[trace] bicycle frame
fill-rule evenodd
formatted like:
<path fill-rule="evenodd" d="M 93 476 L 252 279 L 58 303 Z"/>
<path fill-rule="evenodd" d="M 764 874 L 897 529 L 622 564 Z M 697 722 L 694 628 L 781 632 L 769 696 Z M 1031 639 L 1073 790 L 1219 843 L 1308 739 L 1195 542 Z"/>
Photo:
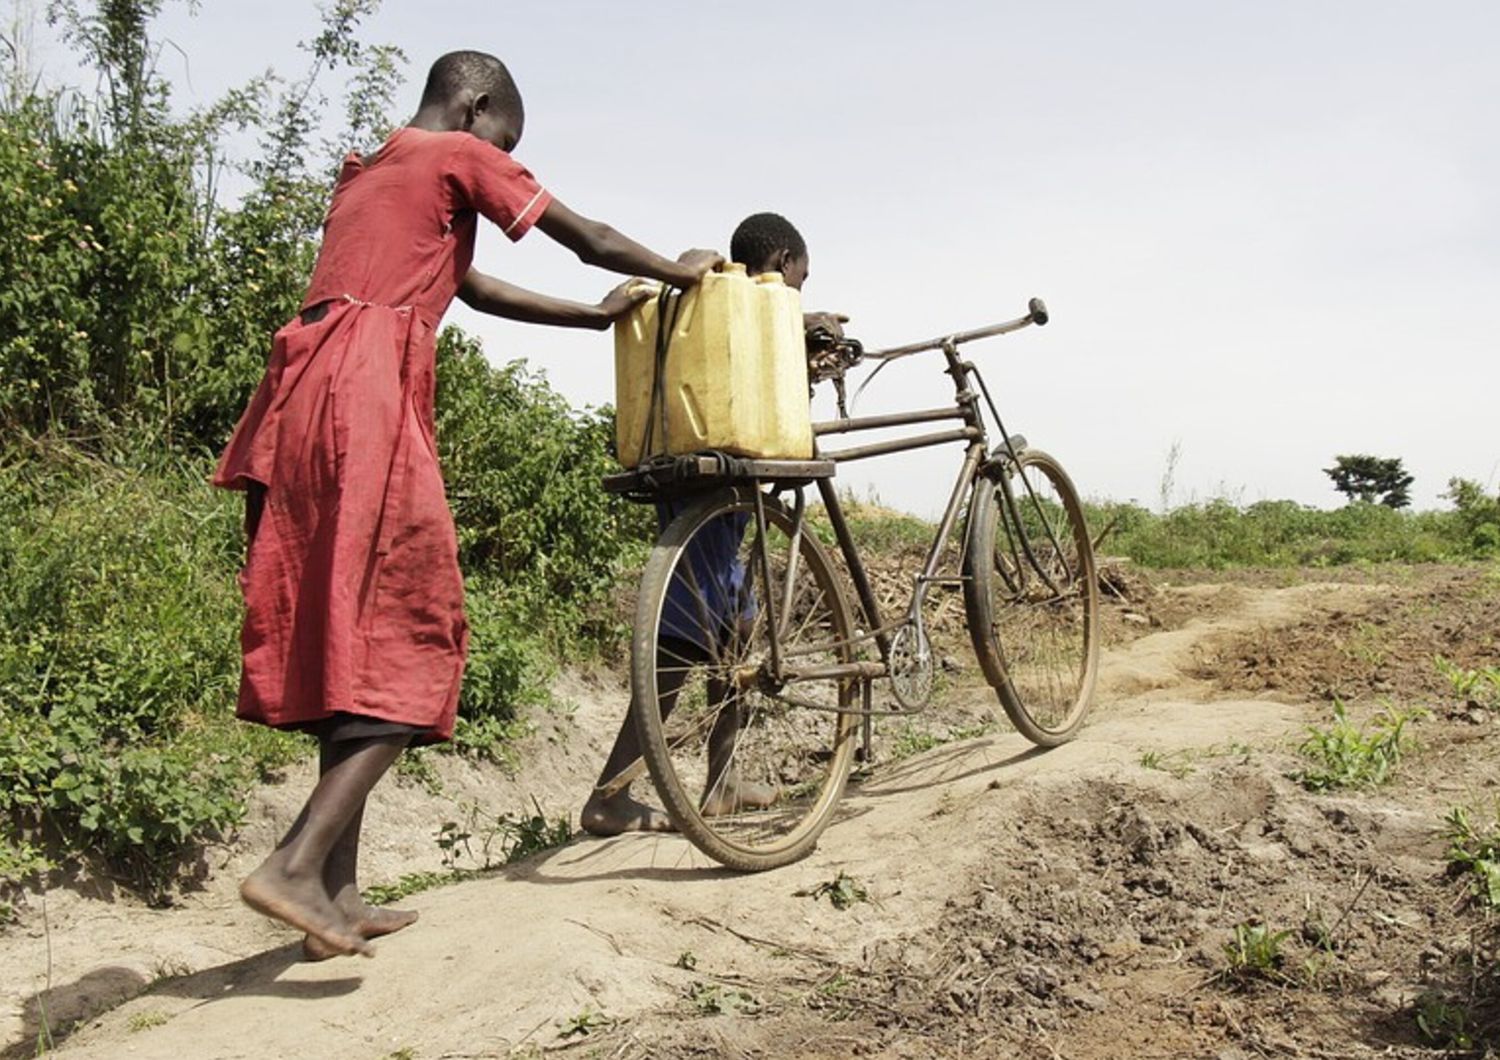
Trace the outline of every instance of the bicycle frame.
<path fill-rule="evenodd" d="M 1072 737 L 1086 716 L 1097 672 L 1097 592 L 1084 513 L 1071 479 L 1054 459 L 1007 433 L 980 370 L 959 353 L 966 342 L 1047 321 L 1044 305 L 1033 299 L 1028 316 L 1010 322 L 866 355 L 854 341 L 809 335 L 809 378 L 835 383 L 838 416 L 812 425 L 815 452 L 807 459 L 783 460 L 712 451 L 661 455 L 606 480 L 606 490 L 649 502 L 694 497 L 663 529 L 642 578 L 632 649 L 632 709 L 644 756 L 598 786 L 595 794 L 608 798 L 648 768 L 674 823 L 701 851 L 733 868 L 750 871 L 776 867 L 811 850 L 841 796 L 860 744 L 868 762 L 875 716 L 918 713 L 933 700 L 933 650 L 921 623 L 932 585 L 960 586 L 977 661 L 1018 731 L 1039 746 L 1054 746 Z M 833 482 L 837 464 L 953 443 L 964 449 L 955 481 L 899 617 L 887 623 Z M 940 352 L 954 389 L 951 405 L 863 417 L 849 416 L 844 393 L 845 372 L 865 356 L 880 363 L 926 351 Z M 843 566 L 810 534 L 807 486 L 816 483 Z M 899 436 L 848 445 L 835 438 L 891 429 Z M 889 680 L 891 703 L 873 698 L 876 679 Z M 958 566 L 947 569 L 953 534 L 961 533 Z M 1054 629 L 1073 643 L 1050 647 Z M 696 610 L 696 629 L 681 625 Z"/>
<path fill-rule="evenodd" d="M 885 661 L 889 659 L 890 635 L 903 622 L 917 619 L 930 585 L 938 582 L 961 583 L 960 574 L 938 575 L 942 554 L 956 526 L 960 511 L 988 452 L 988 436 L 979 404 L 979 394 L 969 383 L 969 374 L 975 368 L 959 358 L 955 343 L 946 342 L 940 346 L 947 362 L 946 372 L 955 383 L 955 401 L 952 406 L 892 414 L 830 420 L 813 424 L 816 439 L 954 419 L 963 423 L 959 428 L 828 451 L 820 450 L 819 455 L 837 464 L 957 442 L 966 443 L 963 461 L 916 582 L 907 613 L 901 621 L 886 626 L 831 479 L 818 479 L 819 491 L 841 551 L 847 561 L 858 599 Z"/>
<path fill-rule="evenodd" d="M 960 573 L 939 574 L 942 555 L 957 526 L 958 517 L 979 476 L 991 461 L 989 440 L 981 406 L 981 396 L 989 406 L 1004 440 L 995 458 L 1006 463 L 1017 460 L 1026 443 L 1021 436 L 1005 436 L 1000 418 L 976 365 L 959 357 L 959 344 L 1047 322 L 1046 308 L 1034 298 L 1027 316 L 1008 322 L 928 341 L 864 354 L 863 358 L 885 362 L 921 352 L 941 350 L 955 388 L 954 405 L 866 417 L 842 417 L 812 424 L 815 439 L 952 420 L 962 423 L 958 428 L 833 450 L 818 449 L 817 458 L 837 464 L 956 442 L 966 443 L 963 461 L 914 587 L 904 617 L 886 624 L 834 487 L 829 477 L 815 480 L 869 629 L 853 640 L 874 640 L 879 648 L 881 664 L 857 662 L 818 668 L 816 674 L 788 665 L 779 643 L 774 606 L 769 609 L 771 651 L 770 670 L 774 680 L 838 676 L 865 678 L 883 675 L 890 662 L 892 633 L 908 623 L 921 624 L 921 608 L 933 584 L 961 584 L 968 579 Z M 1021 540 L 1027 564 L 1012 543 L 1016 570 L 1022 577 L 1026 566 L 1046 577 L 1025 540 Z M 796 490 L 794 534 L 801 534 L 804 503 L 800 485 Z M 1002 496 L 1014 516 L 1017 504 L 1007 480 L 1002 476 Z M 757 504 L 757 533 L 765 534 L 765 520 Z M 867 689 L 863 714 L 871 715 Z"/>

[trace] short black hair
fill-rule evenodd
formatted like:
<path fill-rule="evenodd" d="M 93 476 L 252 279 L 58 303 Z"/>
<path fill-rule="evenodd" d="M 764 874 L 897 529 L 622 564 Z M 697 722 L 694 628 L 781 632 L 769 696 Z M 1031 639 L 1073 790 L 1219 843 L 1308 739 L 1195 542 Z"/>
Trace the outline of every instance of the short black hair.
<path fill-rule="evenodd" d="M 738 226 L 731 237 L 730 248 L 730 259 L 754 271 L 769 265 L 778 253 L 786 250 L 794 257 L 806 256 L 807 248 L 803 237 L 787 219 L 776 213 L 762 212 L 747 217 Z"/>
<path fill-rule="evenodd" d="M 422 95 L 421 106 L 447 102 L 465 90 L 488 94 L 493 105 L 519 117 L 525 115 L 519 91 L 510 73 L 501 60 L 487 53 L 470 50 L 460 50 L 444 54 L 432 64 Z"/>

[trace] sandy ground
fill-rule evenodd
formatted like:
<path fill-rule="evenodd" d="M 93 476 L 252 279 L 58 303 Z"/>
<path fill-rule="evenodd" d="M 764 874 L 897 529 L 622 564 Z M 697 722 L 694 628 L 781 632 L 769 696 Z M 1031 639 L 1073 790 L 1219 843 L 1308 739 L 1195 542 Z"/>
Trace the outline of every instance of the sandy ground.
<path fill-rule="evenodd" d="M 309 779 L 300 773 L 258 795 L 252 826 L 214 861 L 208 888 L 165 910 L 150 910 L 122 895 L 58 891 L 32 900 L 19 924 L 0 936 L 0 1056 L 33 1056 L 42 1023 L 67 1034 L 57 1053 L 70 1057 L 498 1057 L 567 1051 L 600 1056 L 1104 1056 L 1423 1055 L 1412 1006 L 1443 977 L 1465 928 L 1454 921 L 1463 894 L 1443 878 L 1438 816 L 1447 803 L 1493 799 L 1494 749 L 1486 719 L 1431 720 L 1413 779 L 1361 796 L 1313 796 L 1288 779 L 1299 735 L 1330 712 L 1315 679 L 1338 666 L 1307 664 L 1307 682 L 1246 688 L 1244 658 L 1269 645 L 1323 644 L 1338 659 L 1358 659 L 1342 639 L 1314 637 L 1359 616 L 1390 615 L 1427 588 L 1364 582 L 1186 586 L 1114 606 L 1116 625 L 1093 718 L 1076 742 L 1042 754 L 1006 728 L 883 763 L 852 788 L 813 856 L 784 869 L 751 877 L 724 872 L 676 836 L 584 837 L 489 876 L 408 897 L 420 924 L 380 942 L 376 959 L 299 963 L 295 937 L 238 905 L 231 887 L 294 813 Z M 378 788 L 368 820 L 367 882 L 439 865 L 433 834 L 462 798 L 499 810 L 577 811 L 626 698 L 616 677 L 570 677 L 558 691 L 570 709 L 546 720 L 514 777 L 435 757 L 444 796 L 407 780 Z M 1238 922 L 1287 927 L 1289 955 L 1309 965 L 1297 988 L 1226 980 L 1222 948 Z M 967 720 L 999 715 L 992 696 L 964 670 L 947 687 L 940 715 Z M 840 910 L 818 889 L 845 874 L 866 897 Z M 1451 593 L 1492 593 L 1491 582 L 1468 580 Z"/>

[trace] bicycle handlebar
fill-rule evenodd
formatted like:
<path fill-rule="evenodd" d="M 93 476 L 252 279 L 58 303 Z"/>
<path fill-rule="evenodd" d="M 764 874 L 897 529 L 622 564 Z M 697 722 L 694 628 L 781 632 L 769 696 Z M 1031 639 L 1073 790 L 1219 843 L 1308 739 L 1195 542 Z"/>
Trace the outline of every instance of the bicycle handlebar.
<path fill-rule="evenodd" d="M 889 360 L 916 353 L 958 345 L 971 341 L 1015 331 L 1032 324 L 1045 325 L 1051 317 L 1042 299 L 1034 297 L 1029 300 L 1027 315 L 1010 321 L 964 332 L 956 333 L 921 342 L 879 350 L 863 352 L 863 358 L 867 360 Z"/>

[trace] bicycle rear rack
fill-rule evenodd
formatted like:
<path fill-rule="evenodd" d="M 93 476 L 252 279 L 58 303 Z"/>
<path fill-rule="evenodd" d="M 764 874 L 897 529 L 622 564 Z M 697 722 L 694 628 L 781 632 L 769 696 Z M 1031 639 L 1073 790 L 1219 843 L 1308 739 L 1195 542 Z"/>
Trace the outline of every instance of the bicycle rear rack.
<path fill-rule="evenodd" d="M 831 460 L 765 460 L 741 457 L 718 451 L 707 451 L 683 455 L 656 457 L 632 469 L 602 477 L 604 491 L 641 503 L 655 503 L 710 489 L 753 481 L 763 481 L 787 488 L 834 477 L 837 465 Z"/>

